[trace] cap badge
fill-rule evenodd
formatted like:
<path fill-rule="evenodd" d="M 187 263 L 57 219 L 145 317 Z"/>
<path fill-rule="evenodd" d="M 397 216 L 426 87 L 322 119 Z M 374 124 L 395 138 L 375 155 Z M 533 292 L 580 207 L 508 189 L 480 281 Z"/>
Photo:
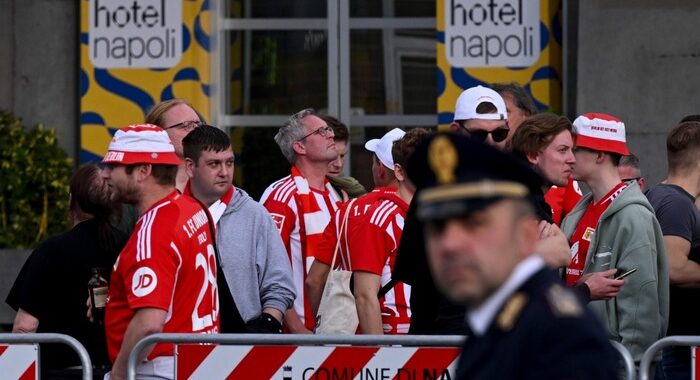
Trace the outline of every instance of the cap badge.
<path fill-rule="evenodd" d="M 447 136 L 438 136 L 431 143 L 428 150 L 428 162 L 430 167 L 435 174 L 439 184 L 449 184 L 455 182 L 455 169 L 457 168 L 459 159 L 457 151 L 453 144 Z"/>
<path fill-rule="evenodd" d="M 158 154 L 154 152 L 152 153 L 151 154 L 152 159 L 157 159 L 158 155 Z"/>

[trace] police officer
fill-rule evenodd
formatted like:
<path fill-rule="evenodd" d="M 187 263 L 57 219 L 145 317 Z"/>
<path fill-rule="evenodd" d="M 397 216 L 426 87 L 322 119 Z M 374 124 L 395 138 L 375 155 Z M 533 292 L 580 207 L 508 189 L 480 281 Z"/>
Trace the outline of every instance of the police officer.
<path fill-rule="evenodd" d="M 426 248 L 433 277 L 441 291 L 453 302 L 466 305 L 467 337 L 459 363 L 457 375 L 461 379 L 615 379 L 619 371 L 618 356 L 607 339 L 602 328 L 578 297 L 559 282 L 538 255 L 532 255 L 538 236 L 538 225 L 530 195 L 541 185 L 541 177 L 513 157 L 470 138 L 441 133 L 428 140 L 418 148 L 408 164 L 409 176 L 422 190 L 418 195 L 417 217 L 425 223 Z"/>

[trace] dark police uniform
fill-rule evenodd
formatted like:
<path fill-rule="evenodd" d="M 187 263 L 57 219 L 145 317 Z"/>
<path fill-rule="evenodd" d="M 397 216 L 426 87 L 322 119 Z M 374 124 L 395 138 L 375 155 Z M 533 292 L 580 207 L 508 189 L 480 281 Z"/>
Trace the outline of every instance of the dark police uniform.
<path fill-rule="evenodd" d="M 477 307 L 467 312 L 469 321 L 478 321 L 478 332 L 467 326 L 467 336 L 459 362 L 457 373 L 458 379 L 618 379 L 622 367 L 619 355 L 609 341 L 602 326 L 578 296 L 563 285 L 539 257 L 533 255 L 521 261 L 511 272 L 509 280 Z M 541 193 L 542 178 L 519 159 L 465 136 L 447 133 L 438 133 L 421 144 L 409 160 L 407 167 L 409 177 L 418 188 L 416 214 L 420 221 L 436 222 L 463 217 L 475 211 L 486 209 L 503 198 L 521 199 L 531 204 L 534 212 L 538 204 L 532 194 Z"/>
<path fill-rule="evenodd" d="M 508 298 L 483 335 L 479 336 L 470 332 L 463 348 L 457 372 L 457 379 L 617 379 L 621 366 L 618 354 L 610 344 L 597 320 L 573 292 L 565 288 L 551 271 L 543 267 L 529 278 L 519 289 Z"/>

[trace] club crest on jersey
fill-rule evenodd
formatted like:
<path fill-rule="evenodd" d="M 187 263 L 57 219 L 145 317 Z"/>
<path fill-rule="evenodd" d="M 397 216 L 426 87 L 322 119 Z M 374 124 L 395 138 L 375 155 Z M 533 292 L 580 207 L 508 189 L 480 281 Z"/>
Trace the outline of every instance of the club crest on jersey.
<path fill-rule="evenodd" d="M 284 224 L 285 218 L 285 216 L 280 214 L 274 213 L 270 214 L 275 224 L 275 225 L 279 232 L 281 232 Z"/>
<path fill-rule="evenodd" d="M 135 271 L 132 277 L 132 284 L 131 289 L 133 294 L 138 297 L 143 297 L 149 294 L 156 288 L 157 282 L 157 278 L 156 274 L 153 270 L 146 266 L 140 268 Z"/>
<path fill-rule="evenodd" d="M 578 263 L 578 256 L 579 246 L 579 242 L 577 241 L 571 246 L 570 251 L 570 256 L 571 260 L 569 260 L 573 263 Z"/>

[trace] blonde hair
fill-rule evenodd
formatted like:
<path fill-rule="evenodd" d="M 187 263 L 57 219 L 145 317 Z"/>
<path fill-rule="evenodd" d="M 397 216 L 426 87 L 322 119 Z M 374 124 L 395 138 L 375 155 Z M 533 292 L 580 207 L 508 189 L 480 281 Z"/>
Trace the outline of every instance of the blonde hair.
<path fill-rule="evenodd" d="M 195 109 L 187 100 L 177 98 L 164 101 L 154 105 L 146 115 L 145 120 L 146 124 L 153 124 L 158 126 L 162 128 L 166 128 L 169 126 L 163 125 L 164 121 L 164 114 L 172 108 L 178 105 L 183 104 L 189 107 L 193 110 Z"/>

